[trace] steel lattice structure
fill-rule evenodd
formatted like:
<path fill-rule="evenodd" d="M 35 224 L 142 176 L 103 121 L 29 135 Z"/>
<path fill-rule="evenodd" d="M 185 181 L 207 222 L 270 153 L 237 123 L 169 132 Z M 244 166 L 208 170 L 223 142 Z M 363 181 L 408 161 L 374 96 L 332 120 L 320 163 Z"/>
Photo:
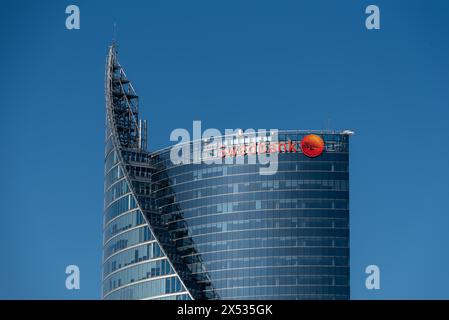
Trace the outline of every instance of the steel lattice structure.
<path fill-rule="evenodd" d="M 114 165 L 119 168 L 122 175 L 113 185 L 122 182 L 127 185 L 128 193 L 134 200 L 136 209 L 143 217 L 151 236 L 160 248 L 163 257 L 168 263 L 173 274 L 182 286 L 175 294 L 188 296 L 189 299 L 206 298 L 202 291 L 208 286 L 208 282 L 194 277 L 177 251 L 166 226 L 154 205 L 151 195 L 151 182 L 149 178 L 154 169 L 150 163 L 151 155 L 147 150 L 147 122 L 139 119 L 139 99 L 134 88 L 117 59 L 117 47 L 114 43 L 110 48 L 107 60 L 105 85 L 106 107 L 106 160 L 113 155 L 116 159 Z M 135 174 L 136 170 L 148 172 L 147 176 L 143 178 Z M 163 298 L 167 295 L 160 292 L 156 297 Z M 105 165 L 105 175 L 112 169 Z M 105 196 L 105 213 L 108 206 Z M 108 191 L 108 186 L 105 186 L 105 195 Z M 105 225 L 110 222 L 105 220 Z M 147 281 L 152 281 L 150 276 Z M 170 292 L 169 297 L 174 296 Z M 144 298 L 155 298 L 150 296 Z"/>

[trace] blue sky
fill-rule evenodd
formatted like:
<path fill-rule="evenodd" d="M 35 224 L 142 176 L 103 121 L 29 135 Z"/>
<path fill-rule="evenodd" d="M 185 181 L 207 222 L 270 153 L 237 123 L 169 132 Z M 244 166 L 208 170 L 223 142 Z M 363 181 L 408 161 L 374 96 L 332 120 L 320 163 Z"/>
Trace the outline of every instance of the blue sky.
<path fill-rule="evenodd" d="M 449 299 L 449 212 L 448 207 L 449 153 L 446 144 L 449 138 L 449 27 L 447 23 L 448 1 L 236 1 L 196 1 L 4 1 L 0 15 L 2 75 L 0 79 L 2 122 L 0 134 L 2 148 L 0 198 L 0 298 L 59 299 L 100 298 L 103 185 L 104 95 L 104 67 L 107 50 L 116 21 L 120 60 L 141 97 L 141 113 L 149 122 L 149 145 L 152 150 L 168 145 L 170 132 L 175 128 L 191 128 L 193 120 L 203 120 L 203 127 L 213 128 L 354 129 L 356 133 L 351 142 L 351 290 L 353 299 Z M 374 263 L 381 268 L 381 291 L 368 291 L 364 286 L 364 268 Z M 81 291 L 65 290 L 65 266 L 75 264 L 81 268 Z M 381 30 L 369 31 L 365 28 L 365 7 L 370 4 L 379 5 L 381 12 Z M 65 6 L 77 4 L 81 11 L 81 30 L 65 29 Z"/>

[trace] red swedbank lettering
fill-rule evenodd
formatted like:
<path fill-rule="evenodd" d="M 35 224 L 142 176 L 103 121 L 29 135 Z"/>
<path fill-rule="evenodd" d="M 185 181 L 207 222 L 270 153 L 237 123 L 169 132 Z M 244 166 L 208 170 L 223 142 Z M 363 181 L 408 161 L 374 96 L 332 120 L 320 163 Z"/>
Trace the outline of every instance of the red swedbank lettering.
<path fill-rule="evenodd" d="M 304 137 L 300 142 L 288 140 L 287 142 L 272 142 L 268 143 L 264 142 L 256 142 L 245 145 L 221 146 L 218 151 L 218 156 L 223 158 L 226 157 L 231 157 L 248 155 L 276 153 L 297 153 L 302 152 L 307 156 L 313 158 L 321 155 L 324 150 L 324 142 L 320 136 L 313 134 L 311 134 Z"/>

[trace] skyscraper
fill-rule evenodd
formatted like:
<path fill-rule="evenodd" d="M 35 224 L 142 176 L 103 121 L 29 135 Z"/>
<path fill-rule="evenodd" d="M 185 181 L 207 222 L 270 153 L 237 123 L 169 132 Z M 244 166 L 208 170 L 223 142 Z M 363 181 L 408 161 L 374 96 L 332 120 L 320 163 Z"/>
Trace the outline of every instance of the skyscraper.
<path fill-rule="evenodd" d="M 117 59 L 116 46 L 111 45 L 107 59 L 105 84 L 106 108 L 105 178 L 104 216 L 103 285 L 103 299 L 141 299 L 145 298 L 162 299 L 191 299 L 192 295 L 187 289 L 174 266 L 176 260 L 170 257 L 170 246 L 163 247 L 158 236 L 164 236 L 164 230 L 149 220 L 153 216 L 147 211 L 150 207 L 150 176 L 153 170 L 147 160 L 149 155 L 146 150 L 146 122 L 139 121 L 138 108 L 138 96 Z"/>
<path fill-rule="evenodd" d="M 261 175 L 259 163 L 206 164 L 202 163 L 174 164 L 170 158 L 170 148 L 152 152 L 147 151 L 146 140 L 147 123 L 139 119 L 138 96 L 117 59 L 116 47 L 112 45 L 109 50 L 106 71 L 106 115 L 105 184 L 103 293 L 104 299 L 349 299 L 349 132 L 287 130 L 278 132 L 275 152 L 278 156 L 278 168 L 274 175 Z M 237 133 L 221 156 L 234 156 L 243 145 L 248 151 L 253 143 L 256 149 L 262 145 L 273 148 L 275 144 L 271 137 L 241 136 Z M 246 151 L 239 156 L 245 158 L 250 154 Z M 193 143 L 188 143 L 189 151 L 194 149 Z M 200 141 L 200 145 L 206 145 L 206 141 Z"/>

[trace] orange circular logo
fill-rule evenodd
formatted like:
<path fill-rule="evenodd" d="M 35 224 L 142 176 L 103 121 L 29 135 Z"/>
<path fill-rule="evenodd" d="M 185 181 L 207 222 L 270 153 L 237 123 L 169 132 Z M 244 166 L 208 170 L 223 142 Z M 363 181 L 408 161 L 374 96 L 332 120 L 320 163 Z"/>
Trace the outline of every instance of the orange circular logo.
<path fill-rule="evenodd" d="M 319 136 L 314 134 L 311 134 L 304 137 L 301 142 L 301 148 L 303 153 L 307 156 L 313 158 L 318 156 L 321 155 L 324 149 L 324 143 L 323 139 Z"/>

